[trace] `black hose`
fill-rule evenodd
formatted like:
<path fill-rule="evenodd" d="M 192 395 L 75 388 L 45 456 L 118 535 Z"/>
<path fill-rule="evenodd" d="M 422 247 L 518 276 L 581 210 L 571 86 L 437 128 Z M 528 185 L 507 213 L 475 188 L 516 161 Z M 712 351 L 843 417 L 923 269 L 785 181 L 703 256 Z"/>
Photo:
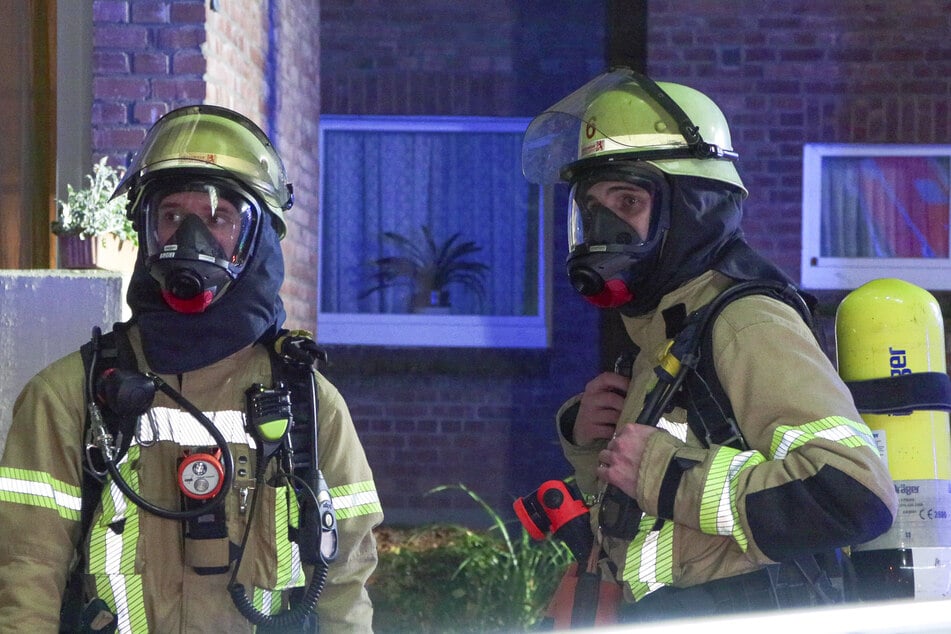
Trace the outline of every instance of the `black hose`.
<path fill-rule="evenodd" d="M 149 374 L 156 386 L 190 414 L 207 430 L 221 450 L 223 465 L 223 483 L 218 493 L 207 502 L 195 508 L 184 510 L 171 510 L 154 505 L 143 498 L 131 488 L 121 475 L 113 460 L 108 460 L 106 464 L 114 482 L 123 493 L 127 497 L 136 505 L 150 513 L 166 519 L 175 520 L 185 520 L 195 518 L 213 511 L 223 503 L 232 485 L 234 474 L 233 456 L 223 435 L 206 415 L 157 376 Z"/>

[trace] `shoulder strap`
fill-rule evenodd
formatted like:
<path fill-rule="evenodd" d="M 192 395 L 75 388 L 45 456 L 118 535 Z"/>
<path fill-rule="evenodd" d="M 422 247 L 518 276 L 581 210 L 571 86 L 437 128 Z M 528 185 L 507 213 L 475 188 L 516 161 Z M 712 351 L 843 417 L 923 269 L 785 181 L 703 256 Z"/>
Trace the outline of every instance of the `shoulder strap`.
<path fill-rule="evenodd" d="M 136 357 L 128 338 L 126 325 L 116 323 L 112 332 L 103 334 L 95 327 L 91 340 L 80 348 L 85 374 L 85 396 L 87 400 L 96 398 L 96 382 L 109 368 L 117 368 L 132 370 L 138 370 Z M 86 442 L 91 423 L 88 406 L 82 436 L 87 446 L 83 462 L 84 472 L 82 489 L 83 497 L 82 507 L 83 537 L 86 534 L 103 485 L 102 474 L 104 470 L 103 464 L 99 461 L 98 450 L 94 448 L 89 448 L 90 443 Z M 121 415 L 108 407 L 102 407 L 101 414 L 110 433 L 115 437 L 121 436 L 122 442 L 118 448 L 117 461 L 128 449 L 135 432 L 137 416 Z"/>
<path fill-rule="evenodd" d="M 695 436 L 708 446 L 715 444 L 745 449 L 747 445 L 738 426 L 729 400 L 715 371 L 713 355 L 712 329 L 716 319 L 727 305 L 741 298 L 756 294 L 766 295 L 790 305 L 797 311 L 811 330 L 815 333 L 811 308 L 792 284 L 770 280 L 754 280 L 735 285 L 727 289 L 711 302 L 688 317 L 688 322 L 697 322 L 697 328 L 687 336 L 695 337 L 697 361 L 693 371 L 688 373 L 684 381 L 685 406 L 688 413 L 688 423 Z"/>
<path fill-rule="evenodd" d="M 68 579 L 61 604 L 60 621 L 60 632 L 84 631 L 83 627 L 103 609 L 108 616 L 108 608 L 100 601 L 85 605 L 83 593 L 83 571 L 85 556 L 83 546 L 104 486 L 103 465 L 91 464 L 98 459 L 96 448 L 88 448 L 87 438 L 91 424 L 89 408 L 84 407 L 85 417 L 82 438 L 87 447 L 83 457 L 83 476 L 81 488 L 81 530 L 77 544 L 77 561 Z M 116 323 L 112 332 L 102 334 L 98 327 L 94 328 L 91 340 L 82 345 L 80 349 L 84 369 L 85 399 L 95 398 L 96 381 L 108 368 L 137 369 L 137 362 L 126 332 L 127 325 Z M 112 435 L 122 432 L 122 440 L 117 459 L 127 451 L 135 431 L 136 416 L 120 416 L 109 408 L 101 408 L 101 416 Z"/>
<path fill-rule="evenodd" d="M 325 561 L 321 553 L 321 541 L 329 530 L 321 522 L 321 510 L 315 498 L 326 485 L 320 472 L 318 454 L 319 421 L 318 417 L 319 409 L 314 372 L 327 360 L 326 353 L 319 348 L 309 331 L 286 331 L 281 332 L 269 349 L 274 383 L 281 382 L 290 390 L 292 422 L 289 434 L 292 453 L 292 465 L 296 477 L 310 489 L 310 494 L 301 496 L 302 504 L 299 527 L 296 537 L 303 563 L 315 565 Z M 336 534 L 332 538 L 336 544 Z"/>
<path fill-rule="evenodd" d="M 690 317 L 700 322 L 695 335 L 698 341 L 697 363 L 684 379 L 684 387 L 687 397 L 688 424 L 696 437 L 707 445 L 724 445 L 744 450 L 749 448 L 736 421 L 734 412 L 715 370 L 713 355 L 712 328 L 716 319 L 725 307 L 735 300 L 754 294 L 763 294 L 783 302 L 795 309 L 816 337 L 812 308 L 792 285 L 768 280 L 755 280 L 736 285 L 726 290 L 712 302 Z M 818 605 L 832 605 L 842 601 L 842 595 L 833 587 L 826 570 L 820 566 L 815 556 L 804 553 L 791 561 L 812 590 Z M 775 588 L 777 582 L 775 569 L 770 567 L 770 579 Z"/>
<path fill-rule="evenodd" d="M 309 470 L 317 467 L 317 436 L 319 431 L 318 410 L 314 372 L 326 359 L 326 353 L 319 348 L 309 332 L 300 330 L 296 331 L 283 330 L 273 344 L 268 347 L 271 361 L 272 376 L 275 383 L 282 382 L 291 392 L 291 403 L 292 423 L 290 433 L 294 470 L 300 474 L 309 475 Z"/>

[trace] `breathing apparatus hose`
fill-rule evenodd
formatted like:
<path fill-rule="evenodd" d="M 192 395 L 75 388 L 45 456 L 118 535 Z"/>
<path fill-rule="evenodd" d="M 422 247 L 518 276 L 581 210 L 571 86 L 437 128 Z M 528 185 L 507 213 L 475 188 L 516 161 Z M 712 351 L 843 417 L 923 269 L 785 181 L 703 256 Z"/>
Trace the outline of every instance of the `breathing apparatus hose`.
<path fill-rule="evenodd" d="M 172 510 L 160 507 L 147 501 L 131 488 L 119 471 L 114 459 L 106 459 L 105 463 L 112 480 L 127 498 L 144 510 L 165 519 L 176 520 L 187 520 L 207 514 L 222 505 L 232 485 L 234 474 L 233 456 L 223 435 L 206 415 L 156 375 L 147 372 L 148 378 L 163 392 L 195 418 L 212 437 L 221 451 L 223 472 L 223 481 L 220 491 L 206 503 L 191 509 L 181 510 Z"/>

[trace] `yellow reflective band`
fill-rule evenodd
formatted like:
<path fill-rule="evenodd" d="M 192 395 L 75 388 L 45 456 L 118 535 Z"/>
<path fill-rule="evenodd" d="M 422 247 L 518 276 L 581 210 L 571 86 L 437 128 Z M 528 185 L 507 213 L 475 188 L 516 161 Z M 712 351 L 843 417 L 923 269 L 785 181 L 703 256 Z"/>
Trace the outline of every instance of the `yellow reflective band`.
<path fill-rule="evenodd" d="M 866 446 L 877 454 L 878 450 L 871 432 L 866 424 L 854 421 L 846 417 L 832 416 L 799 426 L 778 426 L 774 432 L 770 450 L 772 459 L 780 460 L 785 458 L 790 452 L 811 441 L 821 439 L 835 442 L 851 448 Z"/>
<path fill-rule="evenodd" d="M 96 579 L 96 594 L 112 608 L 117 618 L 117 631 L 130 634 L 145 633 L 149 632 L 141 576 L 135 573 L 136 553 L 139 535 L 139 517 L 137 507 L 129 503 L 110 477 L 109 486 L 104 487 L 101 499 L 103 511 L 99 521 L 91 528 L 90 535 L 87 570 Z M 138 472 L 130 468 L 130 463 L 138 463 L 140 448 L 133 444 L 118 466 L 119 473 L 134 492 L 139 492 Z"/>
<path fill-rule="evenodd" d="M 44 472 L 6 467 L 0 467 L 0 501 L 26 505 L 54 510 L 64 519 L 79 521 L 81 517 L 82 496 L 81 488 L 56 479 Z"/>
<path fill-rule="evenodd" d="M 281 607 L 281 597 L 280 593 L 255 587 L 253 590 L 252 604 L 256 610 L 265 614 L 272 615 L 280 611 Z"/>
<path fill-rule="evenodd" d="M 305 582 L 305 577 L 301 562 L 298 544 L 289 540 L 287 530 L 282 530 L 281 527 L 291 526 L 291 506 L 295 509 L 293 514 L 296 521 L 296 497 L 293 503 L 289 502 L 289 497 L 293 495 L 292 488 L 286 485 L 277 491 L 275 497 L 275 525 L 277 529 L 275 537 L 275 544 L 277 567 L 277 575 L 274 589 L 282 590 L 284 589 L 303 586 Z"/>
<path fill-rule="evenodd" d="M 717 449 L 704 485 L 700 503 L 699 526 L 701 531 L 708 534 L 733 537 L 744 553 L 748 547 L 748 538 L 742 531 L 742 526 L 739 520 L 736 502 L 735 488 L 739 474 L 746 469 L 765 462 L 765 457 L 757 451 L 748 451 L 742 452 L 726 446 L 722 446 Z"/>
<path fill-rule="evenodd" d="M 622 581 L 627 583 L 635 600 L 639 600 L 648 594 L 673 582 L 673 545 L 674 523 L 665 521 L 659 531 L 651 530 L 657 519 L 645 515 L 640 522 L 638 533 L 628 546 L 624 568 L 622 572 Z"/>
<path fill-rule="evenodd" d="M 382 512 L 381 506 L 375 484 L 372 480 L 330 488 L 330 493 L 338 520 L 352 518 Z"/>

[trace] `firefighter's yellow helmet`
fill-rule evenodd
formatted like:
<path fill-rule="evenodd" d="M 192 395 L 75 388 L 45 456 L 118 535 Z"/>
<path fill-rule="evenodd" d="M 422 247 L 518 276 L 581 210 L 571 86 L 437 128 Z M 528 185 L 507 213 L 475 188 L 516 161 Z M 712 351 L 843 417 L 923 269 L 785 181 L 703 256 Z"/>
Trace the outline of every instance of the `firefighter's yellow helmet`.
<path fill-rule="evenodd" d="M 681 84 L 653 81 L 628 69 L 620 69 L 601 75 L 536 117 L 529 126 L 523 144 L 523 168 L 526 178 L 533 182 L 548 183 L 560 180 L 570 181 L 590 169 L 620 161 L 647 163 L 672 176 L 694 176 L 725 182 L 739 189 L 745 197 L 747 191 L 733 163 L 737 158 L 726 119 L 719 107 L 703 93 Z"/>
<path fill-rule="evenodd" d="M 142 183 L 159 176 L 188 175 L 230 178 L 244 185 L 260 199 L 270 213 L 273 225 L 282 238 L 287 231 L 283 213 L 293 205 L 293 190 L 287 179 L 283 163 L 265 133 L 247 117 L 226 108 L 209 105 L 194 105 L 173 110 L 162 117 L 153 125 L 115 192 L 114 197 L 140 187 Z"/>

